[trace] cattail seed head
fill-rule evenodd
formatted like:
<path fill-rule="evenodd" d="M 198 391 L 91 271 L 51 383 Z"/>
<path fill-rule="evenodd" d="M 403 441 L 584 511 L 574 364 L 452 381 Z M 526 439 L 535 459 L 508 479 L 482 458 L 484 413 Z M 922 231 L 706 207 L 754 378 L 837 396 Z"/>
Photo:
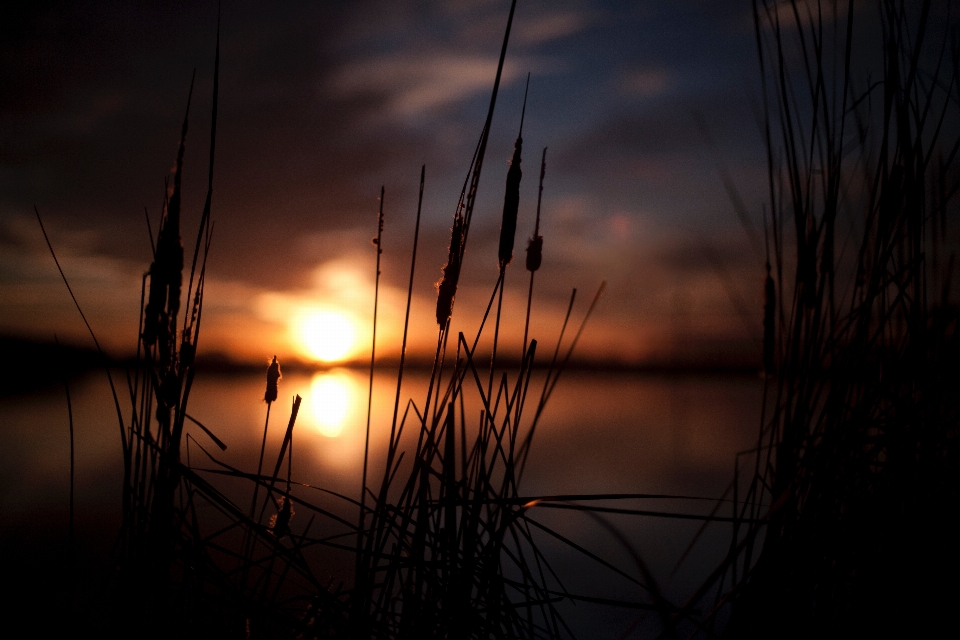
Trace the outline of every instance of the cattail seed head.
<path fill-rule="evenodd" d="M 447 264 L 442 268 L 443 274 L 441 280 L 437 283 L 438 295 L 436 311 L 436 316 L 438 324 L 441 328 L 445 327 L 447 322 L 451 315 L 459 278 L 462 256 L 462 247 L 464 227 L 464 218 L 458 213 L 454 220 L 452 231 Z"/>
<path fill-rule="evenodd" d="M 271 403 L 277 399 L 278 395 L 278 381 L 282 378 L 279 365 L 276 355 L 274 355 L 271 363 L 268 368 L 266 376 L 266 390 L 264 398 L 264 402 Z"/>
<path fill-rule="evenodd" d="M 181 340 L 179 360 L 181 369 L 184 369 L 193 366 L 195 359 L 196 349 L 194 345 L 189 342 L 189 336 L 186 331 Z"/>
<path fill-rule="evenodd" d="M 166 293 L 161 274 L 155 261 L 151 265 L 149 273 L 150 279 L 150 287 L 144 314 L 144 320 L 142 338 L 144 345 L 149 348 L 156 343 L 162 320 L 164 298 Z"/>
<path fill-rule="evenodd" d="M 532 273 L 536 271 L 540 268 L 542 261 L 542 255 L 543 237 L 539 234 L 541 205 L 542 201 L 543 185 L 545 175 L 546 161 L 545 163 L 547 148 L 543 147 L 540 176 L 539 179 L 538 196 L 535 227 L 533 236 L 528 243 L 526 261 L 526 269 Z"/>
<path fill-rule="evenodd" d="M 183 247 L 180 235 L 180 175 L 182 166 L 183 140 L 181 140 L 180 150 L 175 168 L 174 183 L 168 194 L 158 235 L 154 260 L 150 268 L 150 288 L 144 315 L 144 325 L 142 339 L 147 348 L 160 342 L 162 364 L 167 364 L 174 349 L 176 319 L 179 311 L 182 283 L 183 259 Z"/>
<path fill-rule="evenodd" d="M 282 537 L 290 532 L 289 524 L 291 519 L 295 512 L 292 506 L 292 502 L 287 496 L 282 496 L 277 500 L 278 512 L 270 517 L 268 529 L 276 538 Z"/>
<path fill-rule="evenodd" d="M 520 184 L 522 176 L 521 164 L 522 138 L 518 137 L 516 140 L 512 160 L 508 171 L 501 228 L 500 232 L 498 256 L 500 269 L 504 268 L 512 261 L 518 213 Z"/>
<path fill-rule="evenodd" d="M 157 401 L 157 414 L 159 416 L 168 409 L 176 407 L 180 398 L 180 380 L 175 369 L 171 367 L 162 375 L 160 380 L 159 391 L 156 397 Z"/>
<path fill-rule="evenodd" d="M 540 235 L 536 235 L 528 241 L 526 261 L 526 267 L 528 271 L 535 272 L 540 268 L 542 261 L 542 255 L 543 237 Z"/>

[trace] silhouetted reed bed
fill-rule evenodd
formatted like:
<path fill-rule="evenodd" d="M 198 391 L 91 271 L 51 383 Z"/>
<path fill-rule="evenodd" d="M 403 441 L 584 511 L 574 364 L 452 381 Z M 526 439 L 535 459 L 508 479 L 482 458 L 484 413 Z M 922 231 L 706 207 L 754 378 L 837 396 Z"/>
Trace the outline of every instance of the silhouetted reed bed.
<path fill-rule="evenodd" d="M 202 317 L 207 254 L 210 248 L 218 83 L 215 72 L 207 195 L 186 279 L 180 226 L 181 176 L 188 126 L 186 116 L 150 267 L 143 280 L 137 363 L 127 374 L 128 416 L 116 401 L 124 457 L 121 530 L 111 593 L 115 634 L 129 636 L 360 638 L 559 638 L 573 635 L 560 610 L 569 603 L 633 610 L 637 618 L 621 637 L 656 626 L 662 636 L 811 636 L 843 630 L 859 635 L 893 625 L 906 632 L 950 620 L 951 577 L 960 564 L 948 527 L 958 505 L 956 287 L 952 279 L 956 238 L 947 220 L 956 213 L 960 42 L 931 26 L 931 3 L 880 2 L 876 9 L 881 40 L 860 42 L 854 22 L 873 19 L 858 5 L 825 3 L 755 1 L 754 13 L 765 109 L 762 124 L 768 155 L 767 262 L 763 290 L 764 407 L 756 447 L 737 456 L 733 482 L 708 515 L 657 508 L 667 496 L 646 494 L 527 496 L 520 487 L 537 425 L 603 288 L 585 311 L 575 313 L 576 290 L 554 347 L 544 350 L 529 330 L 534 276 L 542 264 L 541 203 L 547 151 L 541 157 L 537 211 L 524 265 L 530 273 L 522 352 L 497 357 L 504 284 L 513 257 L 521 183 L 522 119 L 506 181 L 496 280 L 483 319 L 472 336 L 449 330 L 516 2 L 511 7 L 488 111 L 453 217 L 447 260 L 437 287 L 437 346 L 425 395 L 405 399 L 403 382 L 425 176 L 422 168 L 400 360 L 385 458 L 372 460 L 368 412 L 362 487 L 352 496 L 298 482 L 294 460 L 300 396 L 287 407 L 276 357 L 266 371 L 263 442 L 256 471 L 235 468 L 216 456 L 228 446 L 188 412 Z M 612 523 L 623 518 L 685 518 L 732 530 L 728 555 L 685 602 L 668 602 L 638 548 Z M 575 591 L 555 568 L 550 550 L 559 546 L 594 561 L 597 570 L 632 587 L 633 596 L 617 600 Z M 612 564 L 604 550 L 584 548 L 537 514 L 569 509 L 599 524 L 631 559 L 631 567 Z M 376 327 L 385 216 L 382 189 L 375 242 L 376 276 L 368 406 L 377 368 Z M 864 79 L 855 72 L 860 46 L 882 52 L 882 66 Z M 270 429 L 284 432 L 278 453 L 266 449 Z M 491 344 L 489 359 L 475 356 L 484 339 Z"/>
<path fill-rule="evenodd" d="M 955 21 L 945 3 L 884 1 L 873 4 L 754 0 L 754 17 L 765 103 L 762 126 L 768 153 L 769 210 L 765 220 L 767 247 L 764 320 L 765 411 L 755 448 L 738 456 L 731 496 L 736 504 L 729 555 L 687 605 L 706 607 L 703 632 L 725 627 L 729 637 L 812 637 L 895 633 L 913 637 L 956 626 L 953 613 L 960 556 L 951 532 L 960 499 L 958 424 L 955 255 L 958 240 L 951 222 L 957 211 L 960 84 L 960 45 Z M 864 70 L 865 59 L 879 64 Z"/>

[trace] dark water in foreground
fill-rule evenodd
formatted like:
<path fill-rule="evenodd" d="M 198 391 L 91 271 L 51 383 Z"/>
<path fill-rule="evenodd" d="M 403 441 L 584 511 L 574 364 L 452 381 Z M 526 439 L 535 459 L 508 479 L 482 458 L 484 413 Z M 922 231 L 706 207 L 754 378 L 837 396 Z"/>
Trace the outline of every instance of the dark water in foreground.
<path fill-rule="evenodd" d="M 756 377 L 656 376 L 567 372 L 561 380 L 544 413 L 521 487 L 524 494 L 651 493 L 719 498 L 732 478 L 735 452 L 754 446 L 759 419 L 762 385 Z M 0 555 L 10 571 L 30 571 L 35 582 L 47 584 L 39 572 L 51 574 L 68 559 L 69 442 L 66 399 L 62 388 L 31 395 L 0 399 Z M 358 496 L 363 458 L 368 373 L 339 369 L 320 375 L 286 375 L 272 416 L 266 459 L 275 458 L 289 414 L 289 398 L 299 393 L 304 399 L 296 428 L 293 472 L 301 481 Z M 87 582 L 102 574 L 118 524 L 121 478 L 119 431 L 110 394 L 102 374 L 91 374 L 71 383 L 76 439 L 76 570 Z M 699 521 L 612 516 L 608 517 L 650 567 L 668 596 L 679 603 L 720 560 L 728 543 L 730 525 L 711 524 L 682 569 L 672 574 L 673 567 L 700 526 Z M 262 376 L 203 377 L 195 383 L 189 413 L 216 433 L 229 447 L 219 457 L 246 470 L 255 470 L 265 414 Z M 637 573 L 627 550 L 596 521 L 581 514 L 544 508 L 537 518 L 632 574 Z M 580 555 L 546 544 L 559 574 L 569 576 L 567 587 L 573 592 L 624 600 L 642 597 L 636 587 L 596 572 Z M 635 611 L 581 604 L 569 609 L 568 616 L 581 637 L 619 637 L 639 616 Z M 375 382 L 371 439 L 372 460 L 380 460 L 388 432 L 396 381 L 383 374 Z M 640 509 L 707 513 L 713 505 L 709 502 L 646 500 L 620 505 Z M 427 377 L 413 373 L 405 380 L 403 396 L 421 397 Z M 210 451 L 217 450 L 200 430 L 190 426 L 190 436 Z M 202 455 L 192 442 L 190 456 Z M 93 596 L 79 591 L 74 600 Z"/>

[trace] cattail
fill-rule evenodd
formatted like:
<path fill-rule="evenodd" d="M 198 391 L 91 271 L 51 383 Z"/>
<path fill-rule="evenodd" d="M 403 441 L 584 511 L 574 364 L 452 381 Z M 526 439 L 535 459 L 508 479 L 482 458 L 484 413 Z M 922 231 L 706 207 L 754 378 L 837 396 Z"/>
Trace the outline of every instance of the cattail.
<path fill-rule="evenodd" d="M 197 323 L 202 305 L 203 288 L 205 277 L 205 266 L 202 266 L 201 272 L 193 298 L 190 315 L 190 320 L 183 333 L 183 339 L 189 341 L 190 337 L 190 333 L 192 329 Z"/>
<path fill-rule="evenodd" d="M 378 216 L 378 234 L 371 239 L 371 244 L 377 249 L 378 257 L 382 252 L 381 240 L 384 224 L 383 201 L 385 190 L 384 186 L 382 186 L 379 200 L 380 204 Z"/>
<path fill-rule="evenodd" d="M 149 269 L 150 281 L 150 288 L 144 313 L 144 321 L 142 339 L 145 346 L 150 347 L 156 343 L 161 324 L 161 316 L 163 312 L 163 301 L 166 291 L 162 281 L 162 274 L 154 261 Z"/>
<path fill-rule="evenodd" d="M 143 341 L 146 346 L 152 346 L 158 342 L 165 343 L 171 338 L 170 324 L 175 322 L 176 315 L 179 310 L 179 300 L 182 283 L 183 249 L 179 231 L 179 193 L 175 191 L 169 202 L 165 207 L 158 238 L 155 256 L 150 268 L 150 286 L 144 318 Z M 177 178 L 175 185 L 180 182 Z"/>
<path fill-rule="evenodd" d="M 279 365 L 275 354 L 271 363 L 268 368 L 266 376 L 266 390 L 264 398 L 264 402 L 271 403 L 277 399 L 278 395 L 278 381 L 282 378 Z"/>
<path fill-rule="evenodd" d="M 526 261 L 526 267 L 528 271 L 533 272 L 537 271 L 540 267 L 542 262 L 542 254 L 543 238 L 539 233 L 540 215 L 544 177 L 545 175 L 545 160 L 547 148 L 543 149 L 540 175 L 536 218 L 534 234 L 528 243 Z"/>
<path fill-rule="evenodd" d="M 519 201 L 519 189 L 522 176 L 521 166 L 522 138 L 517 137 L 510 166 L 508 171 L 502 221 L 500 233 L 498 257 L 500 269 L 504 269 L 512 260 L 517 222 Z"/>
<path fill-rule="evenodd" d="M 174 328 L 179 310 L 183 276 L 184 254 L 182 240 L 180 234 L 180 175 L 182 168 L 182 161 L 183 149 L 181 145 L 174 181 L 174 190 L 171 196 L 164 227 L 158 239 L 158 258 L 165 259 L 162 267 L 166 272 L 166 284 L 168 288 L 167 299 L 167 314 Z M 166 247 L 160 247 L 165 243 Z"/>
<path fill-rule="evenodd" d="M 507 176 L 503 213 L 499 242 L 498 257 L 499 268 L 502 270 L 512 261 L 517 222 L 519 202 L 519 191 L 522 174 L 521 166 L 522 142 L 522 131 L 529 80 L 529 73 L 526 86 L 522 110 L 520 126 Z"/>
<path fill-rule="evenodd" d="M 284 536 L 290 532 L 289 524 L 292 517 L 295 513 L 292 507 L 292 501 L 289 497 L 281 496 L 277 501 L 278 513 L 271 516 L 268 526 L 268 530 L 277 538 Z"/>
<path fill-rule="evenodd" d="M 202 269 L 200 278 L 193 296 L 193 301 L 191 309 L 190 324 L 185 326 L 181 334 L 181 338 L 180 355 L 179 360 L 181 369 L 193 366 L 195 360 L 196 350 L 196 345 L 191 343 L 193 337 L 192 332 L 198 320 L 201 306 L 205 269 Z"/>
<path fill-rule="evenodd" d="M 442 268 L 443 274 L 441 279 L 436 285 L 438 292 L 436 312 L 437 322 L 441 329 L 445 326 L 451 315 L 459 278 L 462 256 L 462 249 L 464 226 L 464 217 L 458 212 L 455 217 L 452 231 L 447 264 Z"/>
<path fill-rule="evenodd" d="M 150 268 L 150 289 L 145 314 L 142 340 L 147 347 L 151 346 L 159 341 L 161 346 L 161 365 L 166 366 L 169 362 L 175 340 L 175 326 L 180 304 L 183 264 L 183 249 L 180 231 L 181 181 L 185 142 L 188 126 L 188 117 L 193 86 L 192 81 L 187 103 L 187 114 L 184 119 L 173 175 L 173 183 L 166 202 L 158 235 L 154 260 Z"/>
<path fill-rule="evenodd" d="M 158 402 L 158 414 L 162 409 L 175 406 L 179 397 L 180 385 L 180 380 L 175 369 L 170 367 L 166 372 L 161 379 L 157 398 Z"/>
<path fill-rule="evenodd" d="M 194 364 L 196 351 L 195 346 L 188 341 L 190 337 L 188 332 L 184 330 L 180 348 L 179 362 L 182 369 L 190 367 Z"/>
<path fill-rule="evenodd" d="M 540 268 L 542 260 L 542 255 L 543 237 L 540 235 L 536 235 L 528 241 L 526 264 L 527 271 L 535 272 Z"/>
<path fill-rule="evenodd" d="M 763 360 L 765 373 L 772 376 L 775 372 L 774 352 L 775 344 L 775 319 L 776 295 L 774 281 L 772 277 L 769 263 L 766 264 L 767 274 L 765 282 L 764 317 Z"/>

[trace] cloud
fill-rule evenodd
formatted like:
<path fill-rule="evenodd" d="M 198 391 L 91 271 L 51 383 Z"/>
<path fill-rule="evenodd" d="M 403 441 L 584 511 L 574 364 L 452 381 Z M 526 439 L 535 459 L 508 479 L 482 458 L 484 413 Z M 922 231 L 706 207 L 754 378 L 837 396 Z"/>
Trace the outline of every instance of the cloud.
<path fill-rule="evenodd" d="M 68 342 L 88 344 L 90 339 L 43 239 L 37 222 L 28 217 L 7 214 L 0 225 L 0 332 L 51 341 L 55 333 Z M 88 229 L 77 232 L 51 228 L 51 240 L 61 266 L 80 305 L 107 351 L 123 352 L 125 347 L 135 343 L 142 268 L 128 261 L 101 255 L 90 249 L 97 241 L 98 234 Z"/>
<path fill-rule="evenodd" d="M 440 55 L 388 56 L 363 60 L 345 65 L 332 78 L 330 88 L 342 97 L 349 98 L 364 94 L 381 94 L 385 96 L 388 115 L 404 119 L 411 119 L 442 107 L 488 92 L 496 73 L 497 61 L 495 57 L 446 53 Z M 521 77 L 521 69 L 537 67 L 541 69 L 546 65 L 514 58 L 505 63 L 501 83 L 508 84 Z"/>
<path fill-rule="evenodd" d="M 670 76 L 665 69 L 635 69 L 624 73 L 621 82 L 621 90 L 629 96 L 644 98 L 656 97 L 664 93 L 670 84 Z"/>
<path fill-rule="evenodd" d="M 592 21 L 588 15 L 571 11 L 543 15 L 519 24 L 515 37 L 518 44 L 526 46 L 536 46 L 555 40 L 573 35 L 585 29 Z"/>

